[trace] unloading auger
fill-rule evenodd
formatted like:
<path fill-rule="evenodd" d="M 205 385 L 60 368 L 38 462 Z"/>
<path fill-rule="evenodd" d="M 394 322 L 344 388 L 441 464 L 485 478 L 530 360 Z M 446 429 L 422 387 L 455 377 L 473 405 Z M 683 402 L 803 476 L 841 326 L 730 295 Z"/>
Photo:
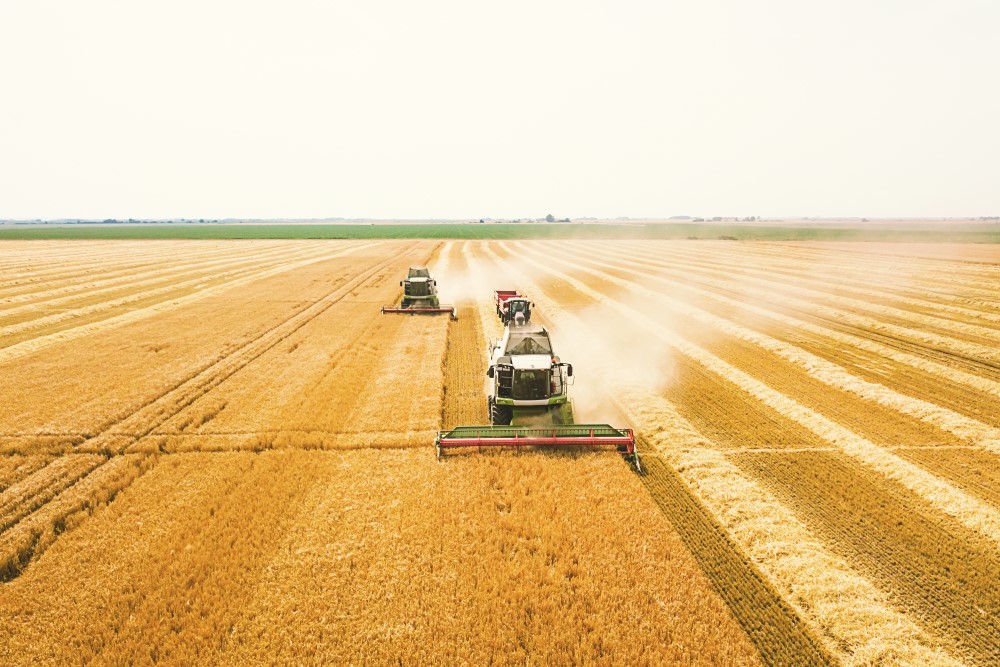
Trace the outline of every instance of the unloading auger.
<path fill-rule="evenodd" d="M 554 354 L 549 333 L 544 327 L 526 324 L 519 326 L 508 324 L 502 338 L 495 344 L 491 341 L 487 351 L 489 363 L 487 375 L 490 380 L 487 400 L 492 424 L 480 426 L 462 426 L 438 432 L 435 441 L 438 458 L 449 449 L 475 447 L 569 446 L 584 447 L 613 447 L 641 473 L 641 462 L 636 449 L 633 429 L 617 428 L 607 424 L 575 424 L 568 389 L 573 380 L 573 367 Z"/>

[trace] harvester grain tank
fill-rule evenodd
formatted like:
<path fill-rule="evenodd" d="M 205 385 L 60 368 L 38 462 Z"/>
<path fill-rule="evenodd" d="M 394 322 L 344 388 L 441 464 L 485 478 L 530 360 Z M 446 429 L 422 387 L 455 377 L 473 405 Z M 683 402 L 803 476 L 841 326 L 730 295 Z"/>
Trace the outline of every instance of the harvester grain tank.
<path fill-rule="evenodd" d="M 453 448 L 503 446 L 613 446 L 641 472 L 641 466 L 632 429 L 613 427 L 607 424 L 575 424 L 569 392 L 573 379 L 573 367 L 555 355 L 548 331 L 543 327 L 533 325 L 509 326 L 498 343 L 491 342 L 487 351 L 489 364 L 487 375 L 490 381 L 487 400 L 492 424 L 482 426 L 462 426 L 438 432 L 435 442 L 438 458 L 446 450 Z"/>
<path fill-rule="evenodd" d="M 410 267 L 406 278 L 399 283 L 404 289 L 402 298 L 399 307 L 381 307 L 381 313 L 429 314 L 449 313 L 453 319 L 457 319 L 456 311 L 453 306 L 440 304 L 437 289 L 437 283 L 426 267 Z"/>
<path fill-rule="evenodd" d="M 527 297 L 516 290 L 494 290 L 496 313 L 505 326 L 513 322 L 519 326 L 530 322 L 532 304 Z"/>

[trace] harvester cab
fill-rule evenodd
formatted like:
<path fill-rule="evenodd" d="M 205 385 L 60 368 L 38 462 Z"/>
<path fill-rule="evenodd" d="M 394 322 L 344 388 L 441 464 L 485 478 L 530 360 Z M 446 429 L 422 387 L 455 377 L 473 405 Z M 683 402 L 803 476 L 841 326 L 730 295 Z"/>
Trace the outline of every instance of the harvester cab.
<path fill-rule="evenodd" d="M 507 326 L 502 338 L 488 350 L 489 366 L 487 373 L 490 379 L 491 391 L 488 400 L 492 425 L 512 425 L 516 417 L 518 424 L 535 421 L 547 414 L 552 424 L 572 423 L 572 406 L 568 394 L 569 382 L 573 372 L 571 365 L 560 361 L 554 354 L 549 333 L 544 327 L 523 325 L 519 327 Z"/>
<path fill-rule="evenodd" d="M 491 421 L 489 426 L 463 426 L 438 432 L 435 442 L 439 459 L 443 450 L 462 447 L 507 446 L 613 446 L 641 472 L 641 466 L 632 429 L 616 428 L 606 424 L 575 424 L 569 388 L 573 382 L 573 367 L 555 355 L 548 330 L 536 325 L 508 326 L 499 342 L 490 342 L 487 352 L 489 387 L 487 400 Z"/>
<path fill-rule="evenodd" d="M 399 307 L 381 307 L 381 313 L 429 314 L 450 313 L 453 320 L 457 318 L 454 306 L 440 304 L 437 289 L 437 283 L 426 267 L 410 267 L 406 278 L 399 283 L 403 289 L 403 295 Z"/>

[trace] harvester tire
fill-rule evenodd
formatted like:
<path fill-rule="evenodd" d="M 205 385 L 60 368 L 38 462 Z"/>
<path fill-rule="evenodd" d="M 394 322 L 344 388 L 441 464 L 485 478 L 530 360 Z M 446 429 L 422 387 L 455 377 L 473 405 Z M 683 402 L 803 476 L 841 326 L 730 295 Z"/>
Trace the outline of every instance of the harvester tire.
<path fill-rule="evenodd" d="M 491 407 L 491 421 L 493 425 L 510 425 L 513 417 L 513 409 L 509 406 L 493 403 Z"/>

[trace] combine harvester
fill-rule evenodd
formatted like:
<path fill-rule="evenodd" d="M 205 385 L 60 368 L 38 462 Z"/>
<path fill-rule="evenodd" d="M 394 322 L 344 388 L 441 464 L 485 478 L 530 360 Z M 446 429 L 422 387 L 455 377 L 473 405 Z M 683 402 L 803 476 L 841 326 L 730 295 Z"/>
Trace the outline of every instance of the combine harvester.
<path fill-rule="evenodd" d="M 436 314 L 449 313 L 453 320 L 457 319 L 456 309 L 450 305 L 441 305 L 438 298 L 436 280 L 432 278 L 427 268 L 410 267 L 406 279 L 399 283 L 405 290 L 399 307 L 381 307 L 381 313 L 424 314 Z"/>
<path fill-rule="evenodd" d="M 629 428 L 616 428 L 606 424 L 575 424 L 568 391 L 573 375 L 572 365 L 561 361 L 554 353 L 548 331 L 543 327 L 525 324 L 520 326 L 507 326 L 501 340 L 495 344 L 491 341 L 488 351 L 489 367 L 487 375 L 490 379 L 488 402 L 492 424 L 485 426 L 462 426 L 438 432 L 435 442 L 438 459 L 447 449 L 475 447 L 569 446 L 612 446 L 641 473 L 641 463 L 636 449 L 633 430 Z"/>

